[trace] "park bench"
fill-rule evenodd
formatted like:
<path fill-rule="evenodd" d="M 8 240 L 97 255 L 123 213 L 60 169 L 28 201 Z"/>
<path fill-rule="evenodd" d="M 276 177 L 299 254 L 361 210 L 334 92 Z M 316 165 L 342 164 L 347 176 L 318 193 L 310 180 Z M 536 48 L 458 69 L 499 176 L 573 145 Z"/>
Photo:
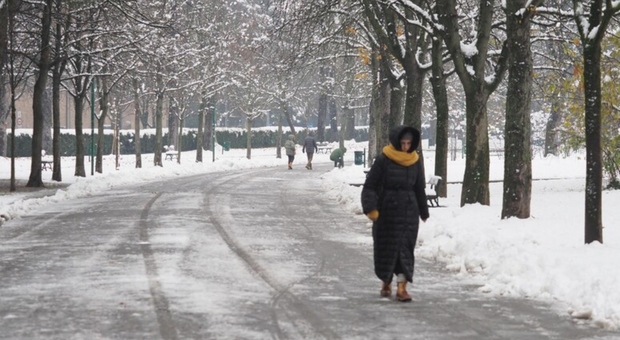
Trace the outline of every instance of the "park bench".
<path fill-rule="evenodd" d="M 438 176 L 431 176 L 428 181 L 427 184 L 429 184 L 429 188 L 426 189 L 426 194 L 428 203 L 430 207 L 439 207 L 439 203 L 438 201 L 439 197 L 438 193 L 439 189 L 438 189 L 442 182 L 442 177 Z"/>
<path fill-rule="evenodd" d="M 54 161 L 42 160 L 41 163 L 41 169 L 46 171 L 47 169 L 52 170 L 53 162 Z"/>
<path fill-rule="evenodd" d="M 44 171 L 48 170 L 52 170 L 53 166 L 53 158 L 49 156 L 46 155 L 46 151 L 42 149 L 41 154 L 41 170 L 45 170 Z"/>
<path fill-rule="evenodd" d="M 177 159 L 178 155 L 178 153 L 175 149 L 174 145 L 169 145 L 171 146 L 164 146 L 165 152 L 165 160 L 169 159 L 172 160 Z"/>
<path fill-rule="evenodd" d="M 332 147 L 329 143 L 325 142 L 323 143 L 318 143 L 317 146 L 317 153 L 324 153 L 326 154 L 331 153 L 333 148 Z"/>

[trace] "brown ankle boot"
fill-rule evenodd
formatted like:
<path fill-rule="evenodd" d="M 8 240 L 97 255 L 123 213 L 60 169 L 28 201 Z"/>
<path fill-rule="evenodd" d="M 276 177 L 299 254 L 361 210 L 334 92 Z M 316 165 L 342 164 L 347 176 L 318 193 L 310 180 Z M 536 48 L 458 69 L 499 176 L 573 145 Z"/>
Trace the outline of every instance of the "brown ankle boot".
<path fill-rule="evenodd" d="M 396 299 L 401 302 L 409 302 L 413 300 L 406 290 L 406 288 L 407 282 L 398 282 L 397 288 Z"/>
<path fill-rule="evenodd" d="M 382 287 L 380 292 L 380 296 L 383 297 L 390 297 L 391 295 L 391 284 L 386 282 L 383 282 Z"/>

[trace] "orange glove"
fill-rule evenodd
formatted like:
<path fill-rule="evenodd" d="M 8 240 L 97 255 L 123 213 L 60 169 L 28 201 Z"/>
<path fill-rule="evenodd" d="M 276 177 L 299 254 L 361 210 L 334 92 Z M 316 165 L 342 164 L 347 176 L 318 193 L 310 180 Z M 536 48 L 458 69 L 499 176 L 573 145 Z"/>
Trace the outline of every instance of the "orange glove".
<path fill-rule="evenodd" d="M 365 215 L 370 219 L 370 220 L 375 221 L 378 219 L 379 215 L 378 209 L 377 211 L 376 209 Z"/>

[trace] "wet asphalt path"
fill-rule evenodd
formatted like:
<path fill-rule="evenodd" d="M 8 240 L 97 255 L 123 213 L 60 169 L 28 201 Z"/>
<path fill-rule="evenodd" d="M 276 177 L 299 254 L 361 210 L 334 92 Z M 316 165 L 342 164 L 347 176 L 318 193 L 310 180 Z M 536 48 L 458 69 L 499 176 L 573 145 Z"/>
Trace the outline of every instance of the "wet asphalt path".
<path fill-rule="evenodd" d="M 38 214 L 7 222 L 0 228 L 0 339 L 472 339 L 620 339 L 620 335 L 577 324 L 540 303 L 524 300 L 490 298 L 463 284 L 431 262 L 418 261 L 411 291 L 415 302 L 406 304 L 379 298 L 379 282 L 373 275 L 370 231 L 365 217 L 352 215 L 325 195 L 321 185 L 320 174 L 331 169 L 331 164 L 316 164 L 316 170 L 271 168 L 208 174 L 108 191 L 97 197 L 83 198 L 45 207 Z"/>

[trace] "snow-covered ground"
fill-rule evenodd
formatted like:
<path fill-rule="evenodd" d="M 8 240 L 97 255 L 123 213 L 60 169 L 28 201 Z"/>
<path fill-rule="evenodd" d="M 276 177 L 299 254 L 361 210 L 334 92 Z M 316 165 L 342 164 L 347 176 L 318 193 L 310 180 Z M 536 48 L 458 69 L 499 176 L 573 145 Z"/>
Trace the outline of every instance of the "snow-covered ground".
<path fill-rule="evenodd" d="M 620 192 L 606 191 L 603 196 L 604 244 L 583 245 L 585 162 L 583 157 L 575 155 L 568 157 L 534 158 L 533 166 L 533 181 L 532 218 L 526 220 L 512 219 L 500 220 L 502 183 L 491 183 L 491 206 L 470 205 L 460 208 L 460 184 L 448 185 L 448 198 L 440 199 L 441 208 L 431 208 L 431 218 L 421 225 L 417 256 L 436 260 L 467 282 L 478 284 L 482 293 L 533 298 L 550 301 L 559 313 L 568 313 L 576 319 L 612 330 L 620 330 L 620 270 L 615 262 L 620 258 L 620 209 Z M 74 178 L 74 158 L 63 158 L 63 183 L 71 185 L 51 196 L 32 199 L 32 192 L 8 193 L 6 187 L 0 191 L 0 213 L 10 219 L 34 212 L 42 205 L 73 198 L 94 195 L 104 190 L 176 176 L 259 167 L 286 166 L 286 158 L 275 159 L 275 149 L 254 149 L 251 161 L 245 158 L 245 150 L 235 149 L 224 153 L 218 148 L 215 163 L 210 152 L 204 152 L 204 163 L 195 163 L 195 152 L 183 152 L 181 166 L 174 161 L 166 160 L 163 167 L 153 167 L 152 155 L 143 155 L 143 168 L 135 169 L 135 155 L 123 155 L 119 169 L 115 169 L 113 156 L 106 156 L 104 173 L 90 176 L 91 164 L 86 160 L 87 178 Z M 328 195 L 342 204 L 353 214 L 361 214 L 360 197 L 361 187 L 348 184 L 361 184 L 364 179 L 363 167 L 353 165 L 354 151 L 364 149 L 365 143 L 347 142 L 346 166 L 342 169 L 335 169 L 324 175 L 324 188 Z M 449 161 L 448 182 L 462 181 L 465 161 L 460 156 L 454 161 Z M 500 180 L 503 176 L 503 159 L 498 156 L 491 156 L 491 180 Z M 17 179 L 28 180 L 30 166 L 29 159 L 16 159 Z M 0 161 L 0 180 L 6 181 L 10 176 L 10 160 L 3 157 Z M 426 173 L 431 174 L 434 167 L 434 153 L 425 152 Z M 299 148 L 294 167 L 304 170 L 305 156 Z M 330 162 L 327 154 L 315 154 L 315 162 Z M 43 171 L 43 181 L 51 184 L 51 171 Z"/>
<path fill-rule="evenodd" d="M 604 244 L 584 245 L 585 158 L 578 154 L 567 157 L 536 157 L 533 161 L 533 177 L 531 218 L 524 220 L 513 218 L 501 221 L 502 195 L 503 183 L 491 183 L 491 206 L 471 205 L 460 208 L 460 184 L 448 184 L 448 198 L 440 198 L 440 208 L 430 208 L 430 220 L 421 224 L 416 256 L 438 261 L 447 269 L 467 281 L 481 286 L 480 291 L 489 294 L 539 299 L 551 302 L 559 313 L 567 313 L 580 322 L 587 322 L 611 330 L 620 330 L 620 268 L 617 263 L 620 256 L 620 191 L 604 191 L 603 199 Z M 326 192 L 356 214 L 361 214 L 360 194 L 361 187 L 352 186 L 347 183 L 362 183 L 365 177 L 361 167 L 349 166 L 323 175 Z M 463 181 L 464 161 L 461 157 L 454 161 L 449 161 L 447 182 Z M 503 158 L 494 155 L 491 159 L 491 180 L 501 180 L 503 176 Z M 425 155 L 426 175 L 434 173 L 434 153 L 428 151 Z"/>

